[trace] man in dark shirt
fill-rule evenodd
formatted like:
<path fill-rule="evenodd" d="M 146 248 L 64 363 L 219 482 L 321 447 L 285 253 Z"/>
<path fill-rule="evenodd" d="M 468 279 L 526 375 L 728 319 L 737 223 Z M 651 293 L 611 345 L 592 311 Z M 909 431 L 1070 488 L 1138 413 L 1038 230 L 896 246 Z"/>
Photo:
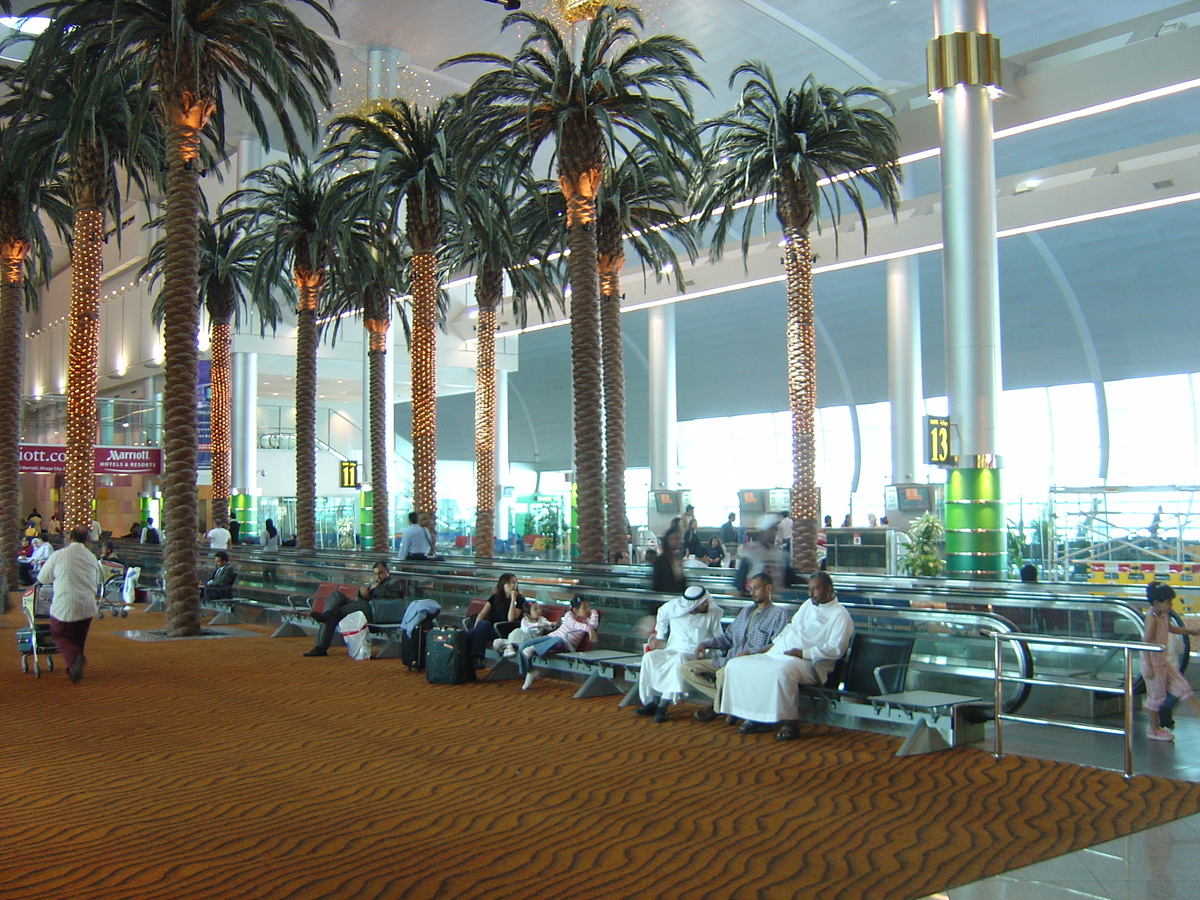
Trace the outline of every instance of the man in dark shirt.
<path fill-rule="evenodd" d="M 381 559 L 373 567 L 374 576 L 372 581 L 358 590 L 356 598 L 350 599 L 338 590 L 330 594 L 322 611 L 312 613 L 312 617 L 319 625 L 313 648 L 302 655 L 311 657 L 326 656 L 338 623 L 347 616 L 358 611 L 363 612 L 369 623 L 372 619 L 371 600 L 403 599 L 405 595 L 404 580 L 390 574 L 387 559 Z"/>
<path fill-rule="evenodd" d="M 722 543 L 727 544 L 737 543 L 737 529 L 734 523 L 736 517 L 736 513 L 729 513 L 727 522 L 722 525 L 720 530 Z"/>
<path fill-rule="evenodd" d="M 212 574 L 202 586 L 202 598 L 207 600 L 228 599 L 233 596 L 232 587 L 236 579 L 236 569 L 230 564 L 228 553 L 221 549 L 215 555 L 217 564 Z"/>

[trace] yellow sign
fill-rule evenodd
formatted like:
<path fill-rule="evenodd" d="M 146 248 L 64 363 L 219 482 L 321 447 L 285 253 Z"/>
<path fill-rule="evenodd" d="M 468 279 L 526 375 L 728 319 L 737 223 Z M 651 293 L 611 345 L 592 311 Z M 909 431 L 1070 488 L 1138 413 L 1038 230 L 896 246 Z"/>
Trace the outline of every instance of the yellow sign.
<path fill-rule="evenodd" d="M 340 462 L 340 486 L 343 488 L 352 488 L 357 489 L 359 486 L 358 461 L 353 461 L 345 460 Z"/>
<path fill-rule="evenodd" d="M 927 439 L 926 444 L 926 465 L 953 465 L 954 459 L 950 451 L 950 433 L 951 423 L 949 418 L 926 416 L 924 420 Z"/>

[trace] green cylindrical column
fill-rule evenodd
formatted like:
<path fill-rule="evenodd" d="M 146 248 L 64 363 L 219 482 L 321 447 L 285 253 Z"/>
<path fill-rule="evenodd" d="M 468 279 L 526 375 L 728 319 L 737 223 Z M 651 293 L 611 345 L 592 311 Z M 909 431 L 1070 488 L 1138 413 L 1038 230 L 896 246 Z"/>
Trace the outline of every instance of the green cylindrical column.
<path fill-rule="evenodd" d="M 259 537 L 259 527 L 256 497 L 246 494 L 241 493 L 230 496 L 230 513 L 239 523 L 239 542 L 246 543 Z"/>
<path fill-rule="evenodd" d="M 995 468 L 955 468 L 950 471 L 946 489 L 945 513 L 946 523 L 945 541 L 948 573 L 951 577 L 994 579 L 1005 578 L 1007 571 L 1007 540 L 999 470 Z"/>
<path fill-rule="evenodd" d="M 359 523 L 360 545 L 359 550 L 375 549 L 373 535 L 373 491 L 360 491 L 360 518 Z"/>

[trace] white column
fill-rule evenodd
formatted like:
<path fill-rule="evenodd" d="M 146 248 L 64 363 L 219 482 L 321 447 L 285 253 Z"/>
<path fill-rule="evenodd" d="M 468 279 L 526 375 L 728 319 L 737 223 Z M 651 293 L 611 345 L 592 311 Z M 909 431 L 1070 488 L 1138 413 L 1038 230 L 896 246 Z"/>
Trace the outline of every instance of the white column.
<path fill-rule="evenodd" d="M 496 377 L 495 467 L 496 495 L 494 507 L 495 513 L 494 531 L 495 537 L 506 540 L 509 536 L 508 521 L 508 510 L 511 500 L 504 497 L 504 487 L 511 484 L 509 472 L 510 461 L 509 450 L 509 396 L 508 371 L 497 368 Z"/>
<path fill-rule="evenodd" d="M 945 87 L 937 107 L 942 149 L 941 157 L 944 302 L 949 413 L 958 433 L 960 460 L 997 452 L 997 406 L 1001 385 L 999 300 L 992 106 L 988 85 L 960 83 Z M 934 0 L 935 31 L 939 36 L 957 33 L 989 33 L 986 0 Z"/>
<path fill-rule="evenodd" d="M 918 262 L 916 256 L 887 261 L 887 324 L 889 393 L 891 416 L 891 479 L 893 483 L 909 483 L 915 481 L 921 458 L 921 422 L 923 393 Z"/>
<path fill-rule="evenodd" d="M 649 449 L 651 476 L 651 489 L 672 489 L 676 488 L 677 454 L 677 409 L 675 309 L 673 304 L 651 308 L 649 312 L 648 345 L 649 377 Z"/>
<path fill-rule="evenodd" d="M 238 139 L 236 158 L 236 182 L 235 189 L 243 188 L 245 178 L 252 172 L 262 166 L 262 144 L 254 137 L 246 137 Z"/>
<path fill-rule="evenodd" d="M 257 353 L 235 352 L 231 354 L 232 383 L 231 426 L 231 486 L 243 494 L 257 495 L 257 406 L 258 402 L 257 385 Z"/>

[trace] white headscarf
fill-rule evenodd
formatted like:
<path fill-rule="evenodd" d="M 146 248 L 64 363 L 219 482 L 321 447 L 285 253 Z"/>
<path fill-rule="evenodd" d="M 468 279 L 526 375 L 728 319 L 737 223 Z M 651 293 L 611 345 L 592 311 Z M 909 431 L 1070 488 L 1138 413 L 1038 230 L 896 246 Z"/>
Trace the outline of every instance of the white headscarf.
<path fill-rule="evenodd" d="M 664 603 L 657 613 L 655 635 L 658 640 L 666 640 L 670 629 L 669 623 L 674 618 L 689 614 L 706 601 L 709 603 L 707 616 L 715 616 L 718 623 L 724 612 L 702 585 L 691 585 L 686 588 L 681 596 Z"/>

